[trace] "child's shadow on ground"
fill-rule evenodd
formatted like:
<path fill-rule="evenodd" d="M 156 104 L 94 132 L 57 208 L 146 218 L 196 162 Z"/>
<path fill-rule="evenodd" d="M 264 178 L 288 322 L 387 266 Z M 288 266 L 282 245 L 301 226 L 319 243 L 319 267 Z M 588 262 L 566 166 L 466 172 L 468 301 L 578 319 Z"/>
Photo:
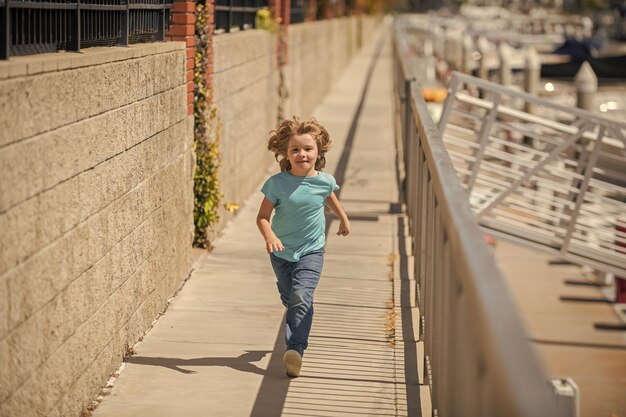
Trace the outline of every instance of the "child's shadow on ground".
<path fill-rule="evenodd" d="M 146 357 L 138 356 L 126 357 L 124 361 L 130 363 L 144 365 L 160 366 L 186 374 L 192 374 L 198 372 L 181 368 L 179 366 L 188 366 L 192 367 L 201 366 L 225 366 L 240 371 L 254 373 L 260 375 L 265 375 L 266 371 L 251 363 L 259 361 L 272 351 L 245 351 L 247 352 L 237 357 L 207 357 L 188 359 L 157 357 Z"/>

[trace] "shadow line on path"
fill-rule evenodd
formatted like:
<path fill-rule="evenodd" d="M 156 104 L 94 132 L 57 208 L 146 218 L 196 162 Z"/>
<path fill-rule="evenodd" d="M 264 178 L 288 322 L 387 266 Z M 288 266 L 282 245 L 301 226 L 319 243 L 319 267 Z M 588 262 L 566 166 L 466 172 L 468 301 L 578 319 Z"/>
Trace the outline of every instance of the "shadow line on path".
<path fill-rule="evenodd" d="M 161 357 L 133 356 L 125 358 L 124 362 L 134 364 L 155 366 L 159 366 L 186 374 L 193 374 L 197 372 L 192 370 L 185 369 L 180 367 L 219 366 L 228 367 L 239 371 L 265 375 L 266 371 L 252 363 L 259 361 L 265 357 L 271 351 L 248 351 L 237 357 L 205 357 L 188 359 Z"/>

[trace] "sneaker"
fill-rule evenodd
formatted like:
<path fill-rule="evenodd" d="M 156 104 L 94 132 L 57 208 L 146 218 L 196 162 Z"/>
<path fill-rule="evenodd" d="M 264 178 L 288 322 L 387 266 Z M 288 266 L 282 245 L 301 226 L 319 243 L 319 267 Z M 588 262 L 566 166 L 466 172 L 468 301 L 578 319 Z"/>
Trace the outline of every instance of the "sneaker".
<path fill-rule="evenodd" d="M 302 356 L 295 350 L 290 349 L 285 352 L 283 359 L 286 370 L 286 374 L 291 377 L 297 377 L 299 376 L 302 364 Z"/>

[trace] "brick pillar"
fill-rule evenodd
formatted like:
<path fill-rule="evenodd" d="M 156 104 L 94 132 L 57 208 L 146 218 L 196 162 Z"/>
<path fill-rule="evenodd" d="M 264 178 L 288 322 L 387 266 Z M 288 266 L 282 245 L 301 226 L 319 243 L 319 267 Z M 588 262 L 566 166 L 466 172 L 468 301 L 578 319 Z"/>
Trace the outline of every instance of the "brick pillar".
<path fill-rule="evenodd" d="M 172 12 L 172 24 L 169 31 L 166 34 L 166 39 L 173 41 L 182 41 L 186 42 L 186 55 L 187 59 L 186 68 L 187 96 L 188 114 L 193 114 L 193 104 L 194 100 L 193 93 L 194 85 L 193 78 L 194 72 L 195 36 L 195 1 L 177 1 L 174 2 Z"/>
<path fill-rule="evenodd" d="M 282 18 L 283 8 L 283 1 L 281 0 L 270 0 L 269 3 L 269 7 L 272 13 L 272 17 L 275 19 L 280 18 L 278 17 Z"/>
<path fill-rule="evenodd" d="M 188 114 L 193 114 L 194 98 L 194 69 L 195 43 L 196 1 L 175 0 L 172 11 L 172 25 L 166 35 L 167 40 L 176 41 L 182 41 L 186 42 L 187 48 L 186 57 L 187 55 L 186 73 Z M 205 73 L 205 77 L 210 91 L 212 91 L 213 56 L 212 39 L 213 34 L 215 17 L 214 10 L 214 0 L 206 0 L 207 26 L 207 66 Z M 209 103 L 212 97 L 209 97 Z"/>
<path fill-rule="evenodd" d="M 291 1 L 289 0 L 276 0 L 276 3 L 278 3 L 281 5 L 280 10 L 280 14 L 277 14 L 277 16 L 280 16 L 282 20 L 281 24 L 287 26 L 290 24 L 290 11 L 291 7 L 290 5 Z"/>

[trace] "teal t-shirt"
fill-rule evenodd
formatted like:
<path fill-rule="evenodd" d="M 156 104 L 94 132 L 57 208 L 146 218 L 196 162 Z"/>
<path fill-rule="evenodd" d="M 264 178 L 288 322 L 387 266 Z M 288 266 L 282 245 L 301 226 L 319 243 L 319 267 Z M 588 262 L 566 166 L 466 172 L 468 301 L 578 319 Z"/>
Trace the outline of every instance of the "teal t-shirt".
<path fill-rule="evenodd" d="M 302 255 L 325 246 L 325 226 L 324 203 L 333 191 L 340 189 L 332 175 L 320 171 L 317 176 L 305 177 L 294 176 L 284 171 L 270 177 L 263 186 L 261 191 L 274 205 L 274 215 L 271 222 L 272 229 L 285 248 L 281 251 L 274 252 L 275 256 L 293 262 L 298 261 Z"/>

